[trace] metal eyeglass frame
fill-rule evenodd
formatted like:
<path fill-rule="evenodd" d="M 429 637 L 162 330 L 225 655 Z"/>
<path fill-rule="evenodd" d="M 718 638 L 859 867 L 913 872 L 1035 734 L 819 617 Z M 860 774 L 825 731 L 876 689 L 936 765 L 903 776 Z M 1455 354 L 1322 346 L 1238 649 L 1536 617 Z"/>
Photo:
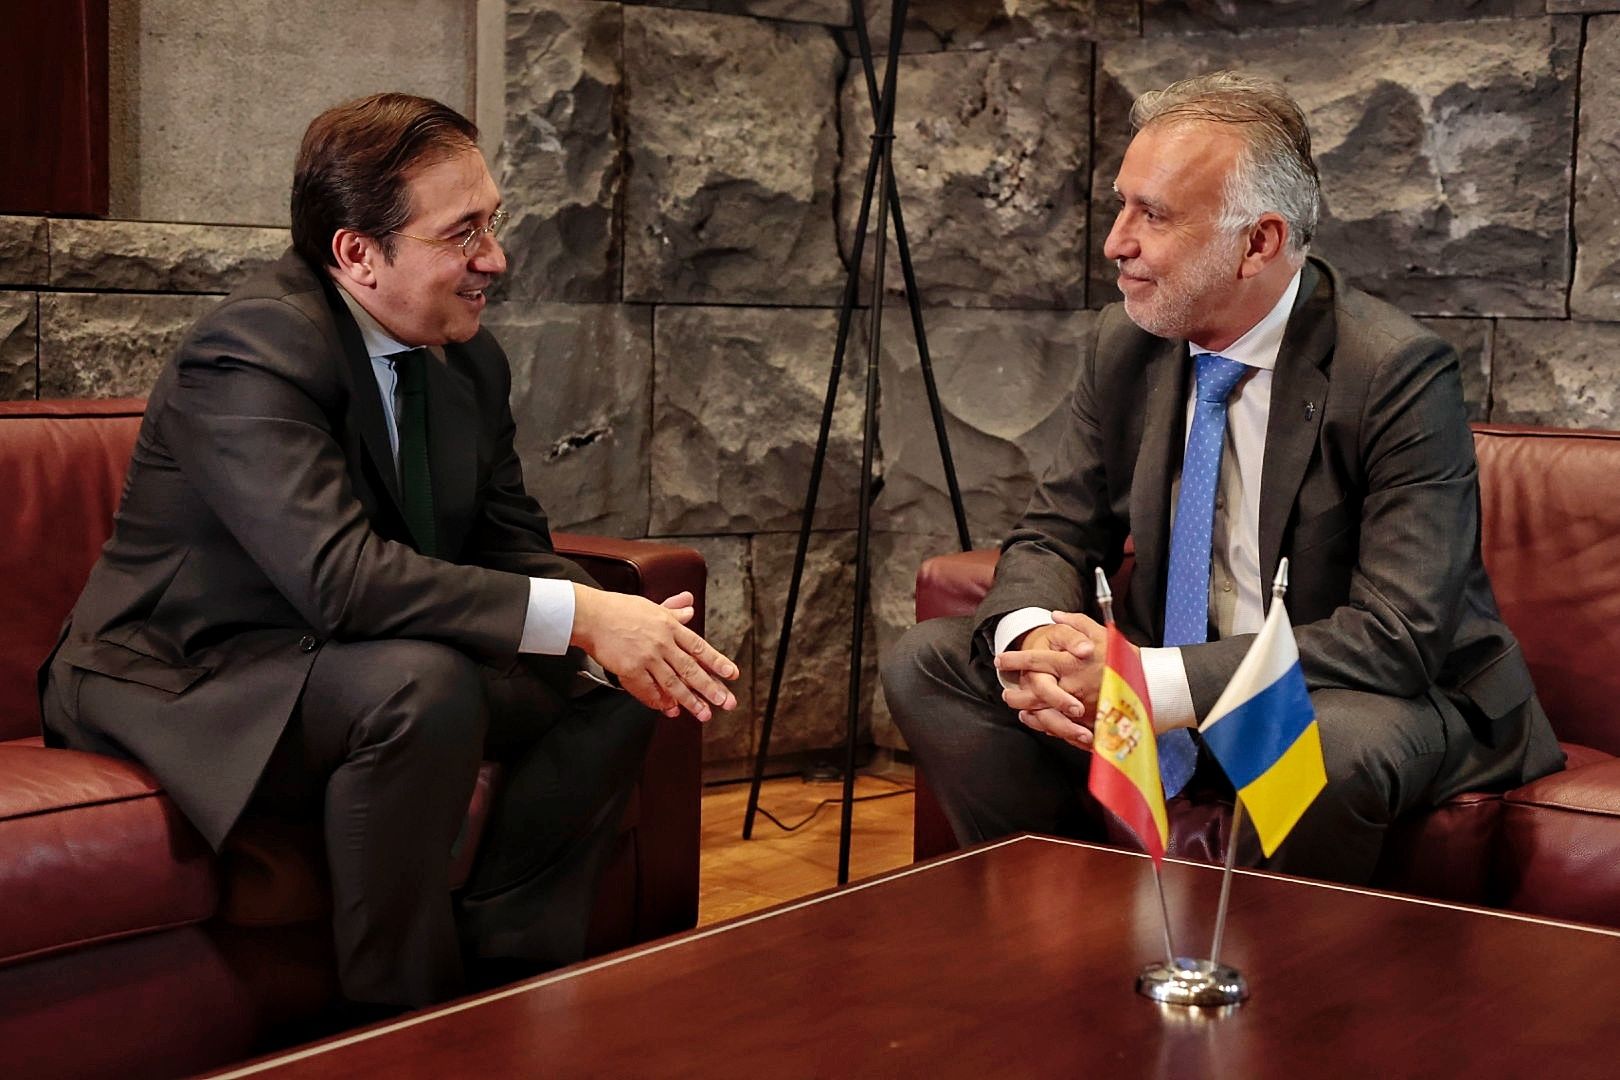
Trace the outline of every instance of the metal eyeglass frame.
<path fill-rule="evenodd" d="M 463 257 L 471 257 L 472 253 L 480 247 L 484 236 L 498 240 L 499 233 L 511 216 L 504 207 L 496 210 L 486 225 L 472 227 L 467 234 L 459 240 L 423 237 L 392 229 L 391 234 L 415 240 L 442 248 L 454 248 L 459 249 Z"/>

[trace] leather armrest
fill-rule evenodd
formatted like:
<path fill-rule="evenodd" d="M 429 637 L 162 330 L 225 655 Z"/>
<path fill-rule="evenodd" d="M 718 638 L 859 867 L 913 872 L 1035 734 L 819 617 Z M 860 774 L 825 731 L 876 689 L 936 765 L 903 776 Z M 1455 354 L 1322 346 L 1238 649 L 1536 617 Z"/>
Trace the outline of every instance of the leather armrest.
<path fill-rule="evenodd" d="M 919 569 L 916 581 L 916 617 L 919 622 L 936 617 L 971 615 L 990 588 L 999 556 L 999 549 L 982 549 L 968 552 L 957 552 L 933 557 L 926 560 Z"/>
<path fill-rule="evenodd" d="M 1512 805 L 1541 807 L 1583 814 L 1620 818 L 1620 757 L 1555 772 L 1509 792 L 1503 798 Z"/>
<path fill-rule="evenodd" d="M 702 729 L 698 721 L 685 713 L 674 719 L 659 719 L 637 792 L 635 859 L 634 940 L 646 940 L 692 928 L 696 923 L 698 903 Z M 657 602 L 682 591 L 693 592 L 696 612 L 689 628 L 703 635 L 706 569 L 702 555 L 691 547 L 645 540 L 629 540 L 556 532 L 552 538 L 558 553 L 577 561 L 606 588 L 641 595 Z"/>
<path fill-rule="evenodd" d="M 702 555 L 692 547 L 647 540 L 632 540 L 559 532 L 552 535 L 557 552 L 579 563 L 607 589 L 640 595 L 657 603 L 684 590 L 694 594 L 696 613 L 690 627 L 701 636 L 704 631 L 706 565 Z"/>

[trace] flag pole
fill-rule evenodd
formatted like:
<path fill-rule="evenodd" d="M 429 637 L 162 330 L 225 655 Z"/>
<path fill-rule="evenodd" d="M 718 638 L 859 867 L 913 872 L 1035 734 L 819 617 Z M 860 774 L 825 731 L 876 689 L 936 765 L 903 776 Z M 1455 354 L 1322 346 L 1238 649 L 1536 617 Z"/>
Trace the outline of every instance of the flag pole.
<path fill-rule="evenodd" d="M 1211 950 L 1210 963 L 1218 967 L 1228 909 L 1229 894 L 1235 859 L 1235 851 L 1243 814 L 1243 804 L 1241 798 L 1235 797 L 1227 847 L 1224 862 L 1223 878 Z M 1282 603 L 1288 587 L 1289 559 L 1282 557 L 1271 590 L 1273 603 Z"/>
<path fill-rule="evenodd" d="M 1242 800 L 1235 798 L 1224 865 L 1223 876 L 1216 922 L 1209 961 L 1211 965 L 1218 967 L 1227 913 L 1237 836 L 1242 820 Z"/>
<path fill-rule="evenodd" d="M 1168 965 L 1173 969 L 1176 965 L 1176 954 L 1173 942 L 1170 920 L 1159 860 L 1153 858 L 1154 875 L 1161 911 L 1164 940 Z M 1113 628 L 1115 624 L 1111 588 L 1102 567 L 1095 567 L 1096 594 L 1104 619 L 1105 626 Z"/>

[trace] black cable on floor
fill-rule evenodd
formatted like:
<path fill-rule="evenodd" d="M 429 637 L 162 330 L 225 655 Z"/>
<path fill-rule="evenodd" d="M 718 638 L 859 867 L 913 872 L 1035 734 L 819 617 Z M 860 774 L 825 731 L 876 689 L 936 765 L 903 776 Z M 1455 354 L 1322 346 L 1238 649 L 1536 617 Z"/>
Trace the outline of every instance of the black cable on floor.
<path fill-rule="evenodd" d="M 798 830 L 811 822 L 829 805 L 839 805 L 843 802 L 842 798 L 822 799 L 813 810 L 804 818 L 792 825 L 786 825 L 762 805 L 758 806 L 758 812 L 784 832 L 791 833 Z M 899 790 L 870 795 L 853 797 L 852 802 L 858 802 L 885 799 L 907 794 L 914 792 L 915 787 L 904 787 Z M 884 780 L 891 783 L 901 783 L 887 778 L 874 776 L 869 778 Z"/>

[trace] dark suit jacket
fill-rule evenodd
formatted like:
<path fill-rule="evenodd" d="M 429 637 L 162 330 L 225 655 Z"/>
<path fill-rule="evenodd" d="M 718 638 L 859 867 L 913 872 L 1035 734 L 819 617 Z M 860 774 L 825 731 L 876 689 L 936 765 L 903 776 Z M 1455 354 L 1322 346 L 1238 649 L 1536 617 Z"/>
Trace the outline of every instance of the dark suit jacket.
<path fill-rule="evenodd" d="M 1437 692 L 1461 711 L 1480 745 L 1460 752 L 1439 798 L 1457 790 L 1527 779 L 1558 767 L 1562 759 L 1513 636 L 1502 622 L 1480 557 L 1477 470 L 1453 349 L 1396 309 L 1344 284 L 1326 263 L 1307 263 L 1274 373 L 1261 483 L 1259 538 L 1262 571 L 1270 581 L 1283 554 L 1290 558 L 1289 608 L 1308 685 L 1407 697 Z M 1172 480 L 1180 469 L 1191 364 L 1186 342 L 1157 338 L 1137 328 L 1117 304 L 1102 311 L 1055 459 L 1003 549 L 994 585 L 977 612 L 979 646 L 987 651 L 994 621 L 1025 605 L 1095 612 L 1091 567 L 1116 570 L 1127 534 L 1134 538 L 1135 564 L 1128 592 L 1115 606 L 1121 629 L 1138 645 L 1162 642 Z M 1211 708 L 1251 642 L 1250 634 L 1182 649 L 1195 707 L 1201 717 Z"/>
<path fill-rule="evenodd" d="M 358 330 L 329 277 L 290 251 L 225 299 L 191 329 L 151 393 L 113 533 L 75 606 L 49 672 L 57 693 L 45 695 L 46 731 L 52 742 L 129 755 L 151 768 L 184 812 L 216 847 L 237 818 L 288 720 L 321 641 L 414 638 L 441 642 L 498 668 L 514 662 L 526 613 L 529 575 L 591 582 L 583 570 L 554 553 L 545 516 L 525 490 L 513 439 L 507 359 L 488 331 L 444 350 L 446 363 L 428 365 L 429 458 L 443 560 L 417 554 L 405 523 L 378 388 Z M 121 680 L 128 706 L 115 715 L 86 718 L 76 714 L 77 681 L 86 670 Z"/>

